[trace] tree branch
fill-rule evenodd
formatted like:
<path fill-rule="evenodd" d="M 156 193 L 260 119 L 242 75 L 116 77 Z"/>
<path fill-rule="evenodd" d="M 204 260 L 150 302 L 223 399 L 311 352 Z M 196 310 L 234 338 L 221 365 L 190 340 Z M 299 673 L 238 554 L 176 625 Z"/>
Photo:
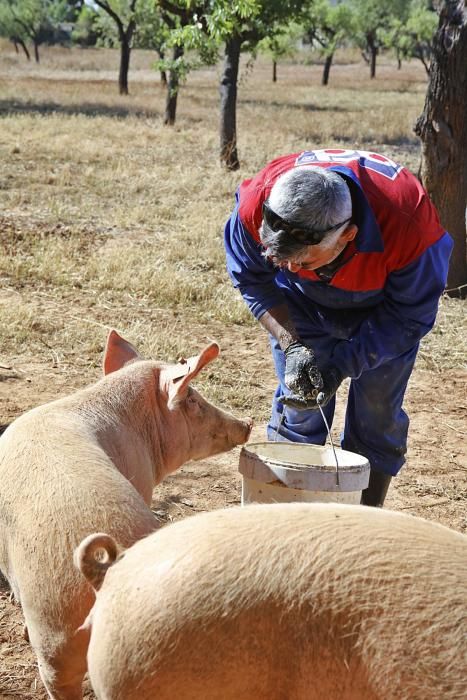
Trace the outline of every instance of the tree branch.
<path fill-rule="evenodd" d="M 103 0 L 94 0 L 97 5 L 102 9 L 109 14 L 116 23 L 119 29 L 119 32 L 124 34 L 125 32 L 124 26 L 122 21 L 113 9 Z"/>

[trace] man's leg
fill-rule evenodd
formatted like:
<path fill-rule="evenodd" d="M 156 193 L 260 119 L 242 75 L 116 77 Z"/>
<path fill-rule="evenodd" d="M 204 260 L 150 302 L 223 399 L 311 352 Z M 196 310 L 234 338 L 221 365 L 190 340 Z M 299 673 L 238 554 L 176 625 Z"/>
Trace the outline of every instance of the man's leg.
<path fill-rule="evenodd" d="M 382 506 L 391 478 L 397 474 L 405 461 L 409 420 L 402 406 L 407 384 L 412 372 L 418 349 L 418 345 L 405 354 L 372 370 L 365 372 L 357 379 L 351 382 L 348 400 L 342 448 L 367 456 L 371 466 L 370 485 L 362 494 L 362 503 L 369 505 Z"/>

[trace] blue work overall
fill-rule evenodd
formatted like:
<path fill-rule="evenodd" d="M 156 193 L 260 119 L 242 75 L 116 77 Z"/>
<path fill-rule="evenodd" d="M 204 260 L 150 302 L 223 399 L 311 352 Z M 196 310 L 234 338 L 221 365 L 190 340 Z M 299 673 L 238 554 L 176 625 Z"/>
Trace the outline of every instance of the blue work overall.
<path fill-rule="evenodd" d="M 405 462 L 409 419 L 402 407 L 405 391 L 414 365 L 419 343 L 400 356 L 362 373 L 359 378 L 351 380 L 347 403 L 344 429 L 341 441 L 342 448 L 361 454 L 368 459 L 373 469 L 395 476 Z M 324 368 L 337 342 L 351 337 L 370 310 L 365 313 L 349 310 L 344 314 L 310 305 L 307 311 L 293 304 L 292 295 L 288 295 L 287 302 L 301 341 L 314 349 L 319 368 Z M 285 357 L 276 340 L 271 337 L 270 341 L 277 375 L 280 383 L 273 398 L 272 413 L 267 429 L 268 440 L 280 439 L 306 443 L 324 444 L 327 432 L 319 409 L 300 411 L 283 405 L 277 401 L 279 396 L 291 393 L 284 383 Z M 335 397 L 323 409 L 330 426 L 333 419 L 335 407 Z M 280 422 L 279 434 L 275 433 Z"/>

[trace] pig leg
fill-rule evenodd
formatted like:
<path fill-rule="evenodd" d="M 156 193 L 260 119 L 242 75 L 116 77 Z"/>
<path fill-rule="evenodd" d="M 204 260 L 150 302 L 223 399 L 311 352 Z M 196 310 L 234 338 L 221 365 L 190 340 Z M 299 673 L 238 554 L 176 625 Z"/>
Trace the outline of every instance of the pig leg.
<path fill-rule="evenodd" d="M 89 641 L 89 633 L 86 629 L 71 633 L 69 637 L 64 639 L 62 633 L 60 634 L 61 640 L 57 645 L 57 631 L 44 628 L 39 635 L 34 634 L 30 628 L 30 635 L 32 639 L 32 644 L 38 659 L 39 673 L 51 700 L 82 700 L 82 684 L 86 669 L 86 654 Z"/>

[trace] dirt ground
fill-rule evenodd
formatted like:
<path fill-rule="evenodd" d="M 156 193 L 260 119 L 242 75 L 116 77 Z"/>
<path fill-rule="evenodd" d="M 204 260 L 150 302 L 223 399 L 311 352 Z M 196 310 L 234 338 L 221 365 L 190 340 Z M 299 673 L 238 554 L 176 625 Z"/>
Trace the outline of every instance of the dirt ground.
<path fill-rule="evenodd" d="M 467 532 L 467 447 L 465 437 L 467 402 L 465 391 L 466 373 L 461 370 L 449 370 L 442 374 L 416 368 L 406 398 L 406 408 L 411 418 L 411 430 L 407 463 L 391 487 L 387 501 L 387 508 L 402 510 L 439 522 L 463 532 Z M 237 470 L 239 449 L 208 460 L 188 464 L 158 487 L 154 492 L 153 509 L 157 517 L 163 524 L 207 510 L 239 504 L 241 481 Z M 74 377 L 72 384 L 64 372 L 45 359 L 31 363 L 9 364 L 10 369 L 0 368 L 0 424 L 5 427 L 20 413 L 47 400 L 56 398 L 99 377 L 96 369 Z M 22 616 L 19 607 L 10 601 L 8 592 L 0 594 L 0 700 L 45 699 L 31 649 L 22 636 Z M 241 362 L 243 353 L 252 377 L 266 373 L 264 401 L 272 391 L 274 384 L 266 343 L 258 329 L 231 329 L 228 333 L 219 331 L 221 348 L 236 347 L 236 361 Z M 334 431 L 336 437 L 342 424 L 346 387 L 340 393 Z M 264 424 L 254 427 L 253 440 L 263 440 Z M 232 360 L 227 352 L 226 365 Z M 93 698 L 92 692 L 88 690 L 87 698 Z"/>

